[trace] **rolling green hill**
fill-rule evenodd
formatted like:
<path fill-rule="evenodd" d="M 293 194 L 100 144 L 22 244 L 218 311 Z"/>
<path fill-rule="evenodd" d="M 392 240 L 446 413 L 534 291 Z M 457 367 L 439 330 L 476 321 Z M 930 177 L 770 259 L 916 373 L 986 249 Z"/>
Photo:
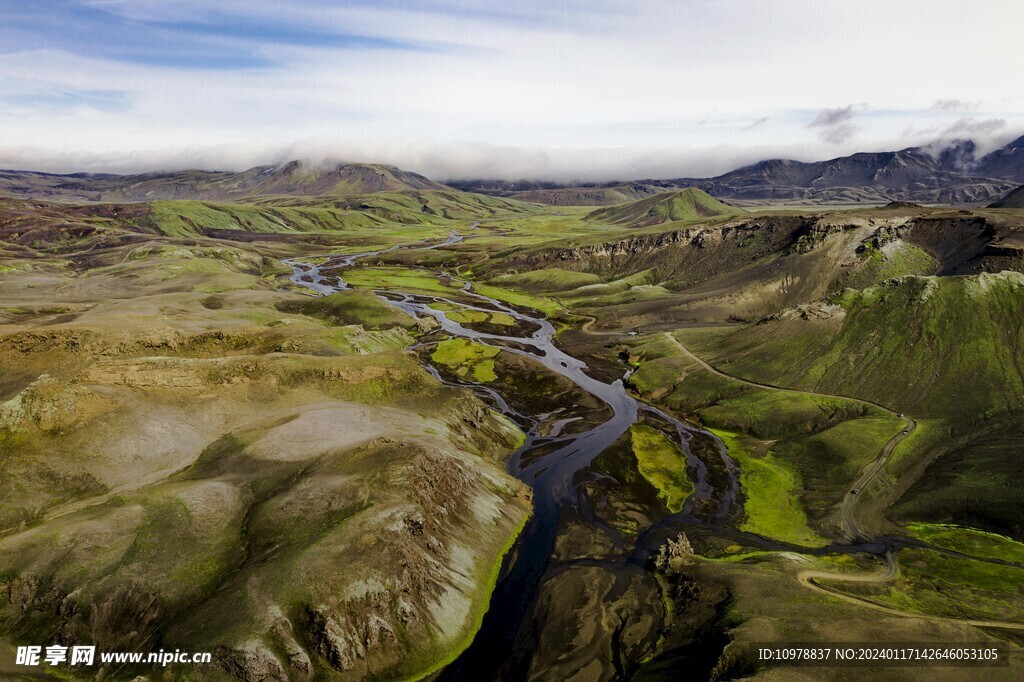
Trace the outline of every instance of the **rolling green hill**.
<path fill-rule="evenodd" d="M 282 167 L 263 172 L 253 179 L 251 194 L 268 195 L 276 194 L 293 195 L 346 196 L 380 192 L 420 190 L 445 190 L 445 186 L 434 182 L 421 175 L 386 165 L 370 164 L 343 164 L 323 166 L 293 160 Z"/>
<path fill-rule="evenodd" d="M 699 353 L 725 372 L 769 384 L 866 398 L 918 416 L 974 421 L 1024 410 L 1024 349 L 1019 328 L 1024 317 L 1024 273 L 1008 272 L 965 277 L 910 276 L 891 280 L 861 291 L 849 289 L 832 300 L 843 309 L 831 317 L 816 319 L 784 314 L 754 326 L 718 335 L 694 335 L 689 341 Z"/>
<path fill-rule="evenodd" d="M 717 200 L 701 190 L 693 188 L 688 188 L 653 195 L 649 197 L 628 203 L 594 210 L 587 217 L 587 221 L 635 227 L 646 227 L 668 222 L 695 220 L 705 218 L 741 214 L 741 210 Z"/>
<path fill-rule="evenodd" d="M 384 192 L 330 201 L 317 197 L 307 197 L 264 200 L 257 204 L 221 203 L 194 201 L 154 201 L 148 217 L 138 223 L 144 228 L 170 236 L 182 236 L 221 230 L 240 230 L 259 233 L 292 232 L 324 232 L 390 226 L 441 225 L 449 221 L 485 219 L 503 213 L 518 213 L 536 211 L 537 207 L 511 200 L 452 191 L 427 191 L 417 192 Z"/>
<path fill-rule="evenodd" d="M 517 200 L 445 189 L 441 190 L 406 191 L 383 191 L 350 197 L 331 199 L 316 197 L 275 198 L 256 202 L 261 206 L 311 208 L 353 211 L 369 216 L 374 216 L 386 221 L 407 224 L 435 223 L 440 220 L 473 220 L 489 218 L 502 213 L 537 213 L 543 210 L 539 207 Z"/>
<path fill-rule="evenodd" d="M 879 495 L 888 520 L 956 524 L 1024 538 L 1024 494 L 1017 484 L 1024 472 L 1020 454 L 1024 408 L 1024 346 L 1019 328 L 1024 317 L 1024 273 L 1006 272 L 955 277 L 907 276 L 861 290 L 848 289 L 832 299 L 830 314 L 818 317 L 791 310 L 757 324 L 731 329 L 684 329 L 675 333 L 688 347 L 723 373 L 774 386 L 848 396 L 874 401 L 914 418 L 917 428 L 897 447 L 883 474 L 886 485 Z M 809 458 L 800 445 L 775 444 L 810 481 L 849 458 L 838 457 L 847 439 Z M 856 456 L 877 452 L 875 448 L 855 451 Z"/>
<path fill-rule="evenodd" d="M 555 206 L 609 206 L 642 199 L 656 193 L 659 189 L 640 183 L 624 183 L 609 187 L 571 187 L 555 189 L 541 189 L 519 192 L 509 195 L 519 200 Z"/>
<path fill-rule="evenodd" d="M 349 163 L 317 163 L 295 160 L 283 164 L 259 166 L 240 172 L 193 170 L 167 171 L 132 175 L 91 174 L 57 175 L 24 171 L 0 171 L 0 196 L 50 199 L 69 202 L 137 202 L 185 199 L 212 201 L 244 201 L 263 196 L 315 196 L 330 197 L 351 196 L 377 192 L 438 190 L 451 190 L 447 186 L 434 182 L 419 174 L 383 164 Z"/>
<path fill-rule="evenodd" d="M 331 197 L 354 196 L 377 192 L 414 191 L 433 191 L 450 189 L 419 174 L 384 165 L 351 163 L 347 164 L 317 164 L 300 161 L 292 161 L 282 165 L 257 167 L 238 173 L 219 173 L 198 171 L 118 177 L 106 181 L 107 187 L 100 186 L 99 200 L 120 202 L 187 199 L 217 201 L 243 201 L 266 196 L 310 196 Z"/>

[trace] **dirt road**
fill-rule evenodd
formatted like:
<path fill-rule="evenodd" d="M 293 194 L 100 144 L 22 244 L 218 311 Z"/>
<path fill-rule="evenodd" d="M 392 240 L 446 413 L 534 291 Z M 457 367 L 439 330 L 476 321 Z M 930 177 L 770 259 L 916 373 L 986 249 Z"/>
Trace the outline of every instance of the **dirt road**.
<path fill-rule="evenodd" d="M 819 393 L 797 389 L 790 389 L 751 381 L 722 372 L 693 353 L 669 332 L 664 332 L 665 337 L 678 349 L 705 369 L 717 375 L 742 384 L 762 389 L 787 392 L 822 398 L 840 398 L 864 405 L 872 406 L 904 421 L 903 427 L 886 442 L 877 457 L 865 467 L 864 471 L 844 497 L 839 510 L 839 518 L 842 530 L 848 541 L 868 540 L 859 528 L 857 517 L 857 507 L 863 491 L 885 467 L 897 445 L 917 428 L 916 421 L 885 406 L 868 400 L 840 395 Z"/>

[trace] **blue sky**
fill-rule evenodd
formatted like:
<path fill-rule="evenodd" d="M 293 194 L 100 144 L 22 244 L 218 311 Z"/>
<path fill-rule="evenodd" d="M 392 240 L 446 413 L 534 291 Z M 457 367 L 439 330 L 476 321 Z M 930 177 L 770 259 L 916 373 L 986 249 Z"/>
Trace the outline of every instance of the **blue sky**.
<path fill-rule="evenodd" d="M 713 174 L 763 157 L 825 158 L 864 149 L 882 149 L 970 136 L 992 145 L 1024 132 L 1024 93 L 1016 86 L 1024 49 L 1015 32 L 1024 22 L 1024 9 L 1015 1 L 924 0 L 841 2 L 825 0 L 652 0 L 644 3 L 591 0 L 318 2 L 295 0 L 45 0 L 0 2 L 0 167 L 128 171 L 187 167 L 238 168 L 300 156 L 394 163 L 444 179 L 473 176 L 597 179 Z"/>

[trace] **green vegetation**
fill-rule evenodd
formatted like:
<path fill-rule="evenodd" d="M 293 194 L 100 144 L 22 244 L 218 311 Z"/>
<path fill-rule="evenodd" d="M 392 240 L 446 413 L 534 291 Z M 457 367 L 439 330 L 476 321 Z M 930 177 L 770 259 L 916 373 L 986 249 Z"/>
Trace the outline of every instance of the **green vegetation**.
<path fill-rule="evenodd" d="M 685 455 L 676 444 L 660 431 L 647 425 L 634 424 L 630 429 L 632 448 L 637 461 L 638 470 L 659 492 L 659 496 L 671 512 L 676 513 L 681 511 L 687 498 L 695 490 L 687 475 L 687 466 Z"/>
<path fill-rule="evenodd" d="M 866 260 L 866 267 L 858 272 L 852 281 L 847 282 L 848 286 L 857 287 L 872 286 L 892 278 L 914 275 L 932 275 L 937 267 L 937 262 L 933 257 L 916 245 L 905 242 L 897 242 L 881 249 L 871 248 L 866 250 L 863 256 Z"/>
<path fill-rule="evenodd" d="M 617 306 L 623 306 L 664 299 L 671 296 L 671 292 L 663 286 L 647 284 L 625 284 L 625 280 L 617 280 L 606 285 L 590 285 L 567 293 L 566 297 L 574 308 L 595 308 Z"/>
<path fill-rule="evenodd" d="M 912 535 L 935 546 L 982 558 L 989 558 L 1024 564 L 1024 544 L 998 534 L 953 525 L 941 524 L 911 523 L 907 528 Z"/>
<path fill-rule="evenodd" d="M 903 439 L 895 449 L 887 467 L 889 474 L 898 477 L 908 472 L 920 458 L 931 452 L 944 449 L 949 445 L 951 438 L 950 432 L 946 420 L 940 419 L 916 419 L 917 425 L 913 432 Z"/>
<path fill-rule="evenodd" d="M 894 586 L 878 595 L 868 592 L 875 601 L 902 610 L 948 617 L 1024 622 L 1024 572 L 1019 568 L 955 557 L 924 549 L 906 549 L 899 553 L 899 576 Z M 839 589 L 847 589 L 844 585 L 838 584 Z"/>
<path fill-rule="evenodd" d="M 802 485 L 793 492 L 800 498 L 790 503 L 804 507 L 816 523 L 841 501 L 866 464 L 878 455 L 886 442 L 904 426 L 903 420 L 875 407 L 845 398 L 808 395 L 793 391 L 754 387 L 708 371 L 690 357 L 683 354 L 661 334 L 650 337 L 638 337 L 632 341 L 631 359 L 639 362 L 629 381 L 645 399 L 654 401 L 680 414 L 691 415 L 708 427 L 749 436 L 745 441 L 751 451 L 767 451 L 767 441 L 771 441 L 772 457 L 795 471 Z"/>
<path fill-rule="evenodd" d="M 396 327 L 379 330 L 363 330 L 361 326 L 333 328 L 312 336 L 308 345 L 310 352 L 316 349 L 314 342 L 321 341 L 328 347 L 347 354 L 372 354 L 405 349 L 412 345 L 415 340 L 404 328 Z M 294 348 L 287 342 L 281 346 L 281 350 L 289 350 Z"/>
<path fill-rule="evenodd" d="M 480 324 L 487 323 L 502 326 L 514 326 L 516 323 L 515 319 L 507 313 L 497 312 L 492 313 L 475 310 L 466 309 L 451 312 L 446 316 L 451 320 L 463 324 Z"/>
<path fill-rule="evenodd" d="M 195 236 L 207 230 L 219 229 L 246 230 L 254 232 L 274 233 L 289 232 L 295 230 L 282 217 L 267 213 L 253 206 L 228 204 L 220 204 L 192 201 L 159 201 L 152 204 L 148 218 L 149 225 L 160 234 L 175 237 Z"/>
<path fill-rule="evenodd" d="M 498 582 L 506 555 L 511 551 L 531 516 L 526 514 L 508 537 L 496 558 L 487 568 L 487 574 L 477 582 L 479 588 L 473 601 L 473 610 L 470 616 L 470 624 L 463 639 L 445 647 L 444 653 L 432 652 L 436 656 L 443 656 L 408 677 L 401 678 L 403 682 L 412 682 L 422 680 L 441 670 L 457 659 L 473 642 L 489 609 L 491 596 Z M 429 659 L 431 655 L 424 655 L 423 659 Z"/>
<path fill-rule="evenodd" d="M 858 417 L 865 413 L 863 406 L 850 400 L 809 395 L 788 391 L 778 391 L 746 387 L 745 391 L 738 397 L 725 398 L 697 412 L 706 424 L 729 430 L 746 432 L 763 439 L 773 438 L 786 434 L 803 432 L 809 433 L 830 423 Z"/>
<path fill-rule="evenodd" d="M 461 324 L 475 324 L 486 323 L 490 317 L 488 313 L 481 311 L 465 309 L 467 310 L 458 310 L 450 312 L 447 316 L 450 319 Z"/>
<path fill-rule="evenodd" d="M 515 326 L 517 322 L 514 317 L 513 317 L 507 313 L 499 312 L 491 313 L 489 321 L 491 324 L 495 324 L 501 326 Z"/>
<path fill-rule="evenodd" d="M 352 675 L 378 679 L 430 675 L 470 643 L 526 509 L 525 492 L 496 465 L 524 436 L 463 391 L 440 387 L 405 348 L 426 328 L 374 296 L 371 288 L 467 300 L 458 277 L 470 277 L 480 293 L 557 318 L 562 346 L 604 381 L 621 376 L 623 351 L 634 368 L 629 385 L 645 399 L 717 431 L 740 468 L 745 530 L 801 547 L 824 546 L 842 499 L 856 502 L 865 534 L 898 522 L 931 546 L 992 559 L 1024 562 L 1024 509 L 1019 488 L 1024 397 L 1020 333 L 1024 279 L 1016 273 L 931 277 L 932 272 L 977 272 L 1013 263 L 1020 234 L 1009 212 L 961 217 L 955 210 L 927 209 L 927 221 L 887 211 L 782 210 L 749 216 L 696 190 L 673 191 L 610 208 L 547 207 L 459 192 L 396 169 L 361 165 L 341 174 L 298 165 L 247 195 L 222 186 L 198 196 L 245 197 L 249 204 L 188 201 L 74 206 L 4 200 L 10 262 L 0 263 L 9 328 L 0 360 L 14 370 L 1 381 L 5 481 L 0 487 L 17 512 L 4 514 L 4 577 L 39 576 L 38 600 L 3 611 L 4 632 L 88 632 L 90 590 L 146 583 L 164 600 L 146 629 L 172 643 L 212 642 L 229 653 L 261 640 L 278 656 L 290 645 L 273 625 L 284 611 L 317 676 L 335 674 L 309 644 L 326 641 L 305 604 L 361 643 L 381 618 L 392 635 L 366 646 Z M 704 647 L 686 628 L 770 641 L 798 634 L 876 637 L 870 611 L 809 590 L 793 574 L 806 568 L 876 571 L 874 559 L 770 552 L 712 527 L 691 538 L 713 561 L 695 561 L 677 586 L 661 576 L 666 611 L 687 610 L 662 636 L 652 661 L 681 642 Z M 636 423 L 574 480 L 603 525 L 575 524 L 555 540 L 559 557 L 611 556 L 620 538 L 634 539 L 693 493 L 683 451 L 658 429 Z M 1020 569 L 913 548 L 900 553 L 900 576 L 894 584 L 843 584 L 838 588 L 915 612 L 1017 618 L 1023 612 Z M 526 357 L 453 337 L 426 351 L 445 375 L 489 383 L 523 413 L 557 411 L 578 430 L 607 415 L 600 403 Z M 369 258 L 342 274 L 356 289 L 321 298 L 295 296 L 282 259 L 366 252 L 441 240 L 455 229 L 465 240 L 436 249 L 401 248 Z M 905 411 L 919 423 L 863 497 L 846 497 L 853 482 L 906 421 L 857 397 Z M 453 320 L 489 331 L 516 326 L 509 314 L 434 303 Z M 698 432 L 689 443 L 717 484 L 723 474 L 714 438 Z M 597 598 L 628 618 L 643 581 Z M 720 370 L 768 385 L 759 387 L 710 371 L 661 333 L 682 327 L 677 338 Z M 54 586 L 84 599 L 67 609 L 42 599 Z M 556 616 L 590 617 L 558 595 Z M 165 452 L 162 433 L 182 433 L 180 451 Z M 885 626 L 911 634 L 924 631 L 914 618 Z M 184 558 L 166 553 L 186 544 L 197 549 Z M 257 677 L 249 658 L 229 662 Z M 395 606 L 394 582 L 411 593 Z M 20 394 L 46 371 L 38 393 Z M 223 423 L 251 425 L 224 436 Z M 964 255 L 978 245 L 990 260 Z"/>
<path fill-rule="evenodd" d="M 328 320 L 335 324 L 344 325 L 361 325 L 368 329 L 388 329 L 394 327 L 413 327 L 416 321 L 396 308 L 386 303 L 370 291 L 364 290 L 347 290 L 314 299 L 304 304 L 301 309 L 304 314 Z"/>
<path fill-rule="evenodd" d="M 538 207 L 511 199 L 449 190 L 425 190 L 414 192 L 379 192 L 362 195 L 341 205 L 362 215 L 374 216 L 383 221 L 406 224 L 437 224 L 449 221 L 465 221 L 485 219 L 500 215 L 508 215 L 536 213 L 540 211 Z"/>
<path fill-rule="evenodd" d="M 261 200 L 258 204 L 221 203 L 206 201 L 181 200 L 153 202 L 148 215 L 139 224 L 159 234 L 174 237 L 198 236 L 216 230 L 240 230 L 257 233 L 298 233 L 374 230 L 391 226 L 442 226 L 457 221 L 465 221 L 495 216 L 537 212 L 539 207 L 512 200 L 447 190 L 422 190 L 409 192 L 380 192 L 327 202 L 321 198 L 299 197 L 279 197 Z"/>
<path fill-rule="evenodd" d="M 570 301 L 574 307 L 605 306 L 617 303 L 623 303 L 637 300 L 640 296 L 634 295 L 630 297 L 630 292 L 635 289 L 641 292 L 655 288 L 660 293 L 668 293 L 663 287 L 655 287 L 656 281 L 656 272 L 652 269 L 647 269 L 612 281 L 589 284 L 580 287 L 563 295 Z"/>
<path fill-rule="evenodd" d="M 774 456 L 768 451 L 758 456 L 754 455 L 747 440 L 738 434 L 718 429 L 711 429 L 725 444 L 728 452 L 742 468 L 741 485 L 746 497 L 745 510 L 746 516 L 741 529 L 768 537 L 799 545 L 816 547 L 827 545 L 828 541 L 815 534 L 808 526 L 806 514 L 795 495 L 802 485 L 790 465 Z"/>
<path fill-rule="evenodd" d="M 602 283 L 602 279 L 597 275 L 554 268 L 548 268 L 513 274 L 501 275 L 490 280 L 490 282 L 496 285 L 522 289 L 533 292 L 551 292 L 568 291 L 583 286 Z"/>
<path fill-rule="evenodd" d="M 451 368 L 459 377 L 466 377 L 472 374 L 472 378 L 477 381 L 486 382 L 494 381 L 497 377 L 494 370 L 494 358 L 501 351 L 497 348 L 471 341 L 460 337 L 446 340 L 439 342 L 431 357 L 433 361 Z"/>
<path fill-rule="evenodd" d="M 563 309 L 559 304 L 550 298 L 537 296 L 528 293 L 514 291 L 500 287 L 486 284 L 473 284 L 474 290 L 481 294 L 512 305 L 542 311 L 549 316 Z"/>
<path fill-rule="evenodd" d="M 589 214 L 586 219 L 592 222 L 624 225 L 630 227 L 645 227 L 667 222 L 684 221 L 694 221 L 712 217 L 742 214 L 742 210 L 719 201 L 695 187 L 656 194 L 633 202 L 598 209 Z"/>
<path fill-rule="evenodd" d="M 451 289 L 438 282 L 436 273 L 424 270 L 416 270 L 397 267 L 362 267 L 349 270 L 345 273 L 345 280 L 353 286 L 387 290 L 408 290 L 448 294 L 453 293 Z"/>
<path fill-rule="evenodd" d="M 904 422 L 897 417 L 879 411 L 867 416 L 852 418 L 812 434 L 788 437 L 772 445 L 776 455 L 790 463 L 800 474 L 804 487 L 801 499 L 805 507 L 816 520 L 822 517 L 831 506 L 842 500 L 865 466 L 880 454 L 886 442 L 904 427 Z"/>
<path fill-rule="evenodd" d="M 835 299 L 845 311 L 843 318 L 820 321 L 784 319 L 728 332 L 684 331 L 680 336 L 684 343 L 728 373 L 771 384 L 862 397 L 917 416 L 956 418 L 965 424 L 1024 409 L 1024 383 L 1016 340 L 1024 313 L 1024 274 L 1013 272 L 965 277 L 906 277 L 861 291 L 848 290 Z"/>
<path fill-rule="evenodd" d="M 923 454 L 933 453 L 922 474 L 887 513 L 890 519 L 904 522 L 921 521 L 955 524 L 1002 534 L 1018 539 L 1024 539 L 1024 507 L 1021 487 L 1007 482 L 1021 480 L 1022 468 L 1020 453 L 1024 435 L 1024 427 L 1017 416 L 1004 421 L 994 420 L 989 427 L 979 432 L 938 440 L 946 428 L 936 430 L 933 448 L 903 455 L 900 461 L 901 470 Z"/>

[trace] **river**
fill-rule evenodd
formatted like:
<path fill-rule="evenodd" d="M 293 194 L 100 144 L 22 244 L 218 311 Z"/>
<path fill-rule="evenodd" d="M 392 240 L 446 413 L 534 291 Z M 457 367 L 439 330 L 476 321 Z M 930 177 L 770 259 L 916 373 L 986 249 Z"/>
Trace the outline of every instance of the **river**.
<path fill-rule="evenodd" d="M 638 532 L 634 540 L 610 558 L 575 560 L 575 564 L 596 567 L 615 575 L 620 582 L 625 575 L 643 573 L 653 552 L 685 526 L 688 533 L 705 531 L 763 549 L 816 555 L 868 553 L 885 559 L 886 574 L 828 576 L 848 581 L 875 582 L 895 571 L 895 552 L 904 547 L 917 547 L 972 560 L 1024 568 L 1023 564 L 961 553 L 912 538 L 885 536 L 859 542 L 815 548 L 800 547 L 736 529 L 743 509 L 739 486 L 741 472 L 718 438 L 628 394 L 622 378 L 604 382 L 588 373 L 588 365 L 555 345 L 556 327 L 542 315 L 518 309 L 474 291 L 470 282 L 461 281 L 463 289 L 450 297 L 386 290 L 375 291 L 382 299 L 416 318 L 432 317 L 446 334 L 471 340 L 531 359 L 602 402 L 608 410 L 599 410 L 601 417 L 588 419 L 589 428 L 569 434 L 564 430 L 580 417 L 552 419 L 552 414 L 525 414 L 510 407 L 508 397 L 486 384 L 447 380 L 427 361 L 424 367 L 442 383 L 470 388 L 496 409 L 519 423 L 526 432 L 525 443 L 508 458 L 508 471 L 533 488 L 534 513 L 508 557 L 482 625 L 469 648 L 433 679 L 449 681 L 468 680 L 525 679 L 531 656 L 529 639 L 522 641 L 541 586 L 551 575 L 551 557 L 564 513 L 567 509 L 596 526 L 607 529 L 580 498 L 578 475 L 627 432 L 643 414 L 678 444 L 687 459 L 687 470 L 695 489 L 679 513 L 666 515 Z M 446 240 L 433 244 L 415 243 L 362 253 L 326 257 L 314 262 L 291 259 L 285 261 L 294 269 L 291 281 L 323 296 L 350 288 L 339 272 L 356 264 L 357 260 L 401 249 L 434 249 L 463 240 L 454 230 Z M 533 330 L 521 335 L 504 335 L 474 330 L 450 318 L 452 312 L 467 310 L 506 313 L 517 321 L 520 330 Z M 714 454 L 696 457 L 689 444 L 697 435 L 713 444 Z M 455 283 L 461 280 L 444 272 L 437 273 Z M 1020 627 L 996 622 L 993 627 Z M 430 306 L 443 302 L 444 311 Z"/>
<path fill-rule="evenodd" d="M 734 519 L 740 510 L 737 502 L 739 470 L 716 437 L 721 466 L 729 473 L 725 490 L 715 490 L 707 477 L 708 465 L 690 451 L 689 442 L 695 433 L 710 435 L 630 396 L 621 378 L 604 382 L 587 373 L 589 365 L 565 352 L 554 343 L 556 327 L 542 315 L 528 313 L 476 292 L 466 281 L 461 295 L 476 302 L 396 291 L 376 291 L 382 298 L 415 318 L 432 317 L 444 332 L 529 358 L 603 402 L 612 416 L 581 432 L 562 435 L 563 423 L 549 424 L 549 433 L 542 439 L 537 433 L 547 415 L 525 415 L 511 411 L 505 398 L 489 386 L 465 384 L 527 429 L 525 441 L 508 459 L 508 471 L 533 488 L 535 512 L 520 536 L 512 563 L 508 565 L 492 596 L 490 608 L 473 645 L 441 675 L 441 679 L 494 679 L 501 677 L 550 563 L 563 506 L 580 508 L 579 494 L 574 484 L 575 476 L 626 433 L 644 410 L 662 421 L 685 454 L 695 489 L 680 514 L 670 516 L 663 521 L 694 519 L 694 509 L 710 507 L 715 511 L 702 515 L 701 522 L 719 523 Z M 290 259 L 286 261 L 294 270 L 291 281 L 324 295 L 350 288 L 339 272 L 360 260 L 402 248 L 435 248 L 456 243 L 462 239 L 454 231 L 446 241 L 433 245 L 413 244 L 363 253 L 329 257 L 318 263 Z M 449 317 L 454 310 L 500 311 L 515 318 L 520 328 L 535 330 L 523 336 L 502 335 L 474 330 Z M 641 535 L 632 553 L 647 556 L 665 540 L 651 528 Z M 444 303 L 449 310 L 438 310 L 429 304 Z M 442 379 L 436 369 L 427 365 L 434 377 Z"/>

